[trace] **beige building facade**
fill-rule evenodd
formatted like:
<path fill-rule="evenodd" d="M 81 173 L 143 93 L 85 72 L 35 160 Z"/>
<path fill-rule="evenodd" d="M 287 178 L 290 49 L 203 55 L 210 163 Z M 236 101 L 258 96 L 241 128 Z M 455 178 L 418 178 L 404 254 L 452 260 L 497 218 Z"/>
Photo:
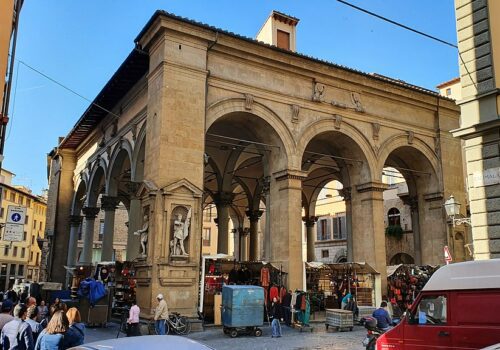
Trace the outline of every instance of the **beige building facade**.
<path fill-rule="evenodd" d="M 383 169 L 388 166 L 398 168 L 405 177 L 419 231 L 415 238 L 415 259 L 417 263 L 437 264 L 442 262 L 443 248 L 448 239 L 443 199 L 451 193 L 460 199 L 464 198 L 459 141 L 448 132 L 459 125 L 459 112 L 454 102 L 431 91 L 379 75 L 369 74 L 304 56 L 293 52 L 296 18 L 275 12 L 271 13 L 272 28 L 288 32 L 289 43 L 274 41 L 262 43 L 158 10 L 136 39 L 136 47 L 71 131 L 50 155 L 49 231 L 54 234 L 53 249 L 68 250 L 71 258 L 55 256 L 49 278 L 54 280 L 65 278 L 55 261 L 77 263 L 72 254 L 80 223 L 69 218 L 82 217 L 85 225 L 81 263 L 90 263 L 94 222 L 101 208 L 105 208 L 104 238 L 114 227 L 114 203 L 120 199 L 129 210 L 127 260 L 136 259 L 138 305 L 147 315 L 158 292 L 164 293 L 172 310 L 195 316 L 199 290 L 199 274 L 204 228 L 203 209 L 212 204 L 217 210 L 217 253 L 229 254 L 231 249 L 230 220 L 234 226 L 236 246 L 244 248 L 249 260 L 259 259 L 280 264 L 288 274 L 288 288 L 301 289 L 304 282 L 303 234 L 302 227 L 306 223 L 306 246 L 313 255 L 316 232 L 316 198 L 325 184 L 335 180 L 341 182 L 346 216 L 345 225 L 348 243 L 347 260 L 368 262 L 385 276 L 386 260 L 383 193 L 388 187 L 382 182 Z M 147 232 L 147 244 L 140 245 L 146 236 L 132 235 L 140 229 Z"/>
<path fill-rule="evenodd" d="M 493 0 L 476 1 L 464 0 L 455 0 L 460 69 L 461 96 L 457 102 L 461 109 L 461 118 L 460 127 L 453 131 L 454 136 L 459 137 L 463 140 L 466 161 L 468 192 L 470 204 L 474 259 L 500 258 L 500 206 L 498 196 L 500 189 L 500 153 L 499 149 L 500 107 L 500 2 Z"/>
<path fill-rule="evenodd" d="M 22 207 L 26 209 L 26 219 L 23 225 L 24 233 L 22 241 L 18 242 L 12 242 L 4 240 L 2 236 L 0 251 L 0 290 L 6 290 L 12 286 L 16 279 L 38 282 L 40 271 L 41 251 L 38 244 L 39 240 L 44 238 L 46 211 L 46 203 L 44 198 L 32 194 L 30 190 L 23 186 L 17 186 L 12 183 L 13 177 L 16 175 L 4 169 L 1 172 L 2 198 L 0 212 L 0 224 L 2 227 L 2 235 L 5 232 L 5 226 L 9 206 Z"/>

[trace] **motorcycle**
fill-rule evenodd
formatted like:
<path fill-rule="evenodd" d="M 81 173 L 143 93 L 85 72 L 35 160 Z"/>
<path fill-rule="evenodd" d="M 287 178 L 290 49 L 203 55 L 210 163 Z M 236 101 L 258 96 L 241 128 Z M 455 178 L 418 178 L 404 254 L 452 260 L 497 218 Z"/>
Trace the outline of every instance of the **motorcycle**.
<path fill-rule="evenodd" d="M 372 317 L 366 317 L 361 320 L 362 325 L 367 329 L 367 334 L 362 343 L 366 350 L 376 350 L 376 342 L 380 335 L 384 333 L 385 331 L 381 329 L 377 328 L 377 320 Z"/>

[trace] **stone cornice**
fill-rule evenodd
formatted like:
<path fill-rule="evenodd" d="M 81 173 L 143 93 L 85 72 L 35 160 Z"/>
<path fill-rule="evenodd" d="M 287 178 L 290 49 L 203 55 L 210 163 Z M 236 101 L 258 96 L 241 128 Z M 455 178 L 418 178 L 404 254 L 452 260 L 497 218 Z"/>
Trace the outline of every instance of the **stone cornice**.
<path fill-rule="evenodd" d="M 305 180 L 307 177 L 307 172 L 299 170 L 287 169 L 274 173 L 273 175 L 276 180 L 276 181 L 289 180 Z"/>
<path fill-rule="evenodd" d="M 356 186 L 356 188 L 359 193 L 370 192 L 382 192 L 388 189 L 389 185 L 379 182 L 366 182 L 368 183 L 361 184 Z"/>
<path fill-rule="evenodd" d="M 442 192 L 434 192 L 436 193 L 432 193 L 424 194 L 424 200 L 429 202 L 432 201 L 436 201 L 443 200 L 444 198 L 444 193 Z"/>

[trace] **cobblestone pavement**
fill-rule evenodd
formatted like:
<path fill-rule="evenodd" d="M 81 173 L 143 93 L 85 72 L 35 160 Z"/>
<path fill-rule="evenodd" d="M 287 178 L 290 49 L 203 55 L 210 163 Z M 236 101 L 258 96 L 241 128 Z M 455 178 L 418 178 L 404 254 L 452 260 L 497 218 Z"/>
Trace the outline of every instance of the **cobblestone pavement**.
<path fill-rule="evenodd" d="M 335 350 L 339 349 L 352 350 L 359 350 L 363 349 L 361 343 L 366 333 L 363 327 L 357 327 L 351 332 L 338 332 L 330 330 L 327 333 L 323 324 L 313 324 L 313 332 L 307 331 L 302 332 L 285 326 L 282 330 L 283 337 L 279 338 L 271 338 L 271 330 L 269 326 L 262 326 L 263 334 L 260 338 L 247 335 L 243 335 L 233 339 L 223 333 L 221 328 L 211 328 L 204 331 L 190 334 L 190 338 L 210 346 L 217 350 L 244 349 L 248 350 L 269 349 L 276 350 L 283 349 L 290 350 L 315 349 L 319 350 L 326 349 Z"/>
<path fill-rule="evenodd" d="M 254 350 L 303 350 L 307 349 L 320 350 L 326 349 L 333 350 L 363 350 L 361 343 L 366 333 L 363 327 L 355 327 L 352 332 L 337 332 L 332 330 L 326 331 L 323 323 L 316 324 L 312 324 L 313 332 L 304 330 L 303 332 L 284 326 L 282 330 L 283 337 L 279 338 L 271 338 L 271 328 L 266 325 L 262 327 L 263 335 L 258 338 L 248 335 L 242 335 L 233 339 L 223 333 L 221 327 L 211 327 L 207 328 L 202 332 L 193 332 L 188 337 L 192 339 L 205 344 L 217 350 L 231 350 L 235 349 Z M 85 343 L 108 339 L 115 339 L 118 331 L 118 325 L 110 322 L 106 328 L 86 328 Z M 124 333 L 119 335 L 124 338 Z"/>

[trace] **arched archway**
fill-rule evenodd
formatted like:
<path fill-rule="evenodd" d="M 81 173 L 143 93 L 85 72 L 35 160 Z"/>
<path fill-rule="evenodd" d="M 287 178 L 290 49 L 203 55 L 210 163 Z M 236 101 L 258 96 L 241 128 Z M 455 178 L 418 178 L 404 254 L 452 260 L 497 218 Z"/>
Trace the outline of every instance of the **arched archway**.
<path fill-rule="evenodd" d="M 414 259 L 411 255 L 404 253 L 398 253 L 391 258 L 389 265 L 409 264 L 413 264 L 415 263 Z"/>
<path fill-rule="evenodd" d="M 413 139 L 411 145 L 406 137 L 401 136 L 393 138 L 384 144 L 380 151 L 379 172 L 384 178 L 397 177 L 403 178 L 397 181 L 404 185 L 404 190 L 399 190 L 397 194 L 401 206 L 405 206 L 410 213 L 408 220 L 411 224 L 411 233 L 413 237 L 413 249 L 415 253 L 415 263 L 420 264 L 437 264 L 446 240 L 446 220 L 443 213 L 442 203 L 443 197 L 439 164 L 433 151 L 429 149 L 427 145 L 417 138 Z"/>

